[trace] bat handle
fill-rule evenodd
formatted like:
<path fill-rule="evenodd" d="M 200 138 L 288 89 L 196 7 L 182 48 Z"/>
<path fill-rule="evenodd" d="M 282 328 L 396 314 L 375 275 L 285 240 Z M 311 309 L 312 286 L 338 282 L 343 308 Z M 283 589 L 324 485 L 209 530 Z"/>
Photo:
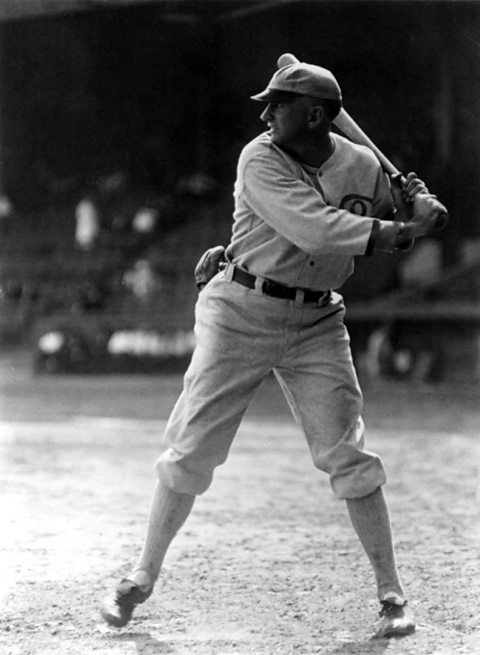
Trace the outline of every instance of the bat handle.
<path fill-rule="evenodd" d="M 404 183 L 406 182 L 406 179 L 401 172 L 395 170 L 390 176 L 392 184 L 401 192 L 403 188 Z M 408 252 L 413 248 L 414 244 L 414 239 L 413 237 L 401 243 L 396 246 L 396 250 L 404 252 Z"/>

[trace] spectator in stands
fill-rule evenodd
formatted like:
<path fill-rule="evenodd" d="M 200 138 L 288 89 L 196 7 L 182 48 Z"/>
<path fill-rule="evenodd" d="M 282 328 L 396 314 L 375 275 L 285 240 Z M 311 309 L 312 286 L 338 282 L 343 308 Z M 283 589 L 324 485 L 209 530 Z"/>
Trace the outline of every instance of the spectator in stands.
<path fill-rule="evenodd" d="M 13 206 L 9 198 L 6 194 L 0 192 L 0 235 L 4 236 L 8 233 L 10 221 L 13 214 Z"/>
<path fill-rule="evenodd" d="M 126 272 L 123 278 L 123 282 L 126 289 L 132 292 L 137 299 L 141 300 L 147 300 L 156 289 L 160 287 L 160 281 L 151 264 L 148 260 L 142 259 L 136 262 L 133 267 Z"/>
<path fill-rule="evenodd" d="M 78 248 L 87 251 L 93 248 L 98 238 L 100 231 L 100 219 L 98 207 L 92 194 L 88 192 L 82 196 L 75 209 L 75 218 L 76 222 L 75 233 L 75 243 Z"/>
<path fill-rule="evenodd" d="M 138 234 L 148 236 L 154 232 L 159 218 L 159 213 L 155 208 L 146 206 L 140 206 L 133 217 L 132 224 L 132 229 Z"/>

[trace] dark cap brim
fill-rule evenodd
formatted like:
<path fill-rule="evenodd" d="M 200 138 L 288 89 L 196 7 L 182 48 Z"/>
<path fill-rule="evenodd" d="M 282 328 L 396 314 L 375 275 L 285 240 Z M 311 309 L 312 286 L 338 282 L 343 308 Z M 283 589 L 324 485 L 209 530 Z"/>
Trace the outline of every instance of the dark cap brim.
<path fill-rule="evenodd" d="M 270 103 L 286 102 L 292 100 L 296 98 L 301 97 L 301 94 L 291 92 L 272 89 L 267 89 L 262 92 L 251 97 L 251 99 L 256 101 Z"/>

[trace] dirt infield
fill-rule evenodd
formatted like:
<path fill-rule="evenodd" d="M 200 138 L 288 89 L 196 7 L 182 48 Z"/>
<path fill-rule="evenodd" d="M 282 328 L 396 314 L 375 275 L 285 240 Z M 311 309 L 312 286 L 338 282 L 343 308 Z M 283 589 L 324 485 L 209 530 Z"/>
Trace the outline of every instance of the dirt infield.
<path fill-rule="evenodd" d="M 101 625 L 97 605 L 105 590 L 128 570 L 141 542 L 151 489 L 158 437 L 181 384 L 179 377 L 32 378 L 26 368 L 6 359 L 1 367 L 0 461 L 2 493 L 0 654 L 5 655 L 131 655 L 225 655 L 356 654 L 475 655 L 480 654 L 480 516 L 479 511 L 480 409 L 478 389 L 375 384 L 365 391 L 369 447 L 382 453 L 390 477 L 386 490 L 391 509 L 400 569 L 420 625 L 415 635 L 394 642 L 369 640 L 378 609 L 371 572 L 347 518 L 344 504 L 334 499 L 326 477 L 314 470 L 303 438 L 290 417 L 272 379 L 263 386 L 242 426 L 227 463 L 218 469 L 211 489 L 196 502 L 192 515 L 171 548 L 157 590 L 126 629 L 114 630 Z"/>

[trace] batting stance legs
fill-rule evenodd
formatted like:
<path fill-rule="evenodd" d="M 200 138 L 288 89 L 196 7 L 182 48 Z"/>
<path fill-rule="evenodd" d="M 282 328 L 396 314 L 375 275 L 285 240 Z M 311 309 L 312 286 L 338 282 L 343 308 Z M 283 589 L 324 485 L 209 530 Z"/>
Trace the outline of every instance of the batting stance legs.
<path fill-rule="evenodd" d="M 270 371 L 274 370 L 296 419 L 304 431 L 315 466 L 328 474 L 335 496 L 346 500 L 350 516 L 375 572 L 379 599 L 383 602 L 387 597 L 403 604 L 404 598 L 395 563 L 389 517 L 381 486 L 386 481 L 383 466 L 378 456 L 365 450 L 363 423 L 361 418 L 362 400 L 351 358 L 348 337 L 343 322 L 343 301 L 337 293 L 323 306 L 271 298 L 231 282 L 226 273 L 221 273 L 201 292 L 197 305 L 197 345 L 184 381 L 184 389 L 171 415 L 164 435 L 165 449 L 157 462 L 158 481 L 153 498 L 146 538 L 140 557 L 131 573 L 104 602 L 101 614 L 109 624 L 121 627 L 130 620 L 134 607 L 148 598 L 158 577 L 163 559 L 171 541 L 189 514 L 196 495 L 205 492 L 210 485 L 215 467 L 224 462 L 241 420 L 256 390 Z"/>

